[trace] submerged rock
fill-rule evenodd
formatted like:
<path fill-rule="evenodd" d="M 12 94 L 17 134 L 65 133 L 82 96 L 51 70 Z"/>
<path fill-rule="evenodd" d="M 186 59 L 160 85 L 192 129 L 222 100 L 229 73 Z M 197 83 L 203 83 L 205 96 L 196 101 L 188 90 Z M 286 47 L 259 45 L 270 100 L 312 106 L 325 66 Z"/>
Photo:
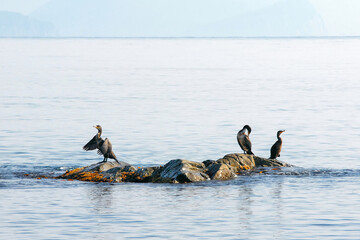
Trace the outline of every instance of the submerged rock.
<path fill-rule="evenodd" d="M 166 165 L 153 167 L 135 167 L 125 162 L 100 162 L 87 167 L 79 168 L 66 172 L 57 178 L 62 179 L 101 182 L 139 182 L 174 183 L 183 183 L 198 182 L 210 180 L 227 180 L 233 178 L 237 175 L 246 171 L 250 171 L 258 167 L 291 167 L 292 165 L 273 159 L 268 159 L 246 154 L 241 154 L 235 153 L 233 154 L 228 154 L 217 160 L 207 160 L 202 163 L 179 159 L 169 161 Z"/>

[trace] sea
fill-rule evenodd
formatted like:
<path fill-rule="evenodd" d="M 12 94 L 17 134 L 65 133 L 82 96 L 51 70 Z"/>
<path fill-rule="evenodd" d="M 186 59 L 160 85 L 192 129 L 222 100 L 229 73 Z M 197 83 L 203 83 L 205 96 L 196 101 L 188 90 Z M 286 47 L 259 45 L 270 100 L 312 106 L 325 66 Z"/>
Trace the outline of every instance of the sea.
<path fill-rule="evenodd" d="M 221 39 L 161 38 L 147 39 L 105 38 L 13 39 L 2 38 L 0 42 L 0 239 L 342 239 L 360 239 L 360 38 L 233 38 Z M 251 126 L 252 149 L 256 156 L 269 157 L 278 130 L 287 130 L 282 134 L 283 146 L 279 159 L 295 167 L 246 173 L 232 180 L 182 184 L 128 183 L 98 183 L 52 179 L 68 170 L 89 165 L 103 160 L 95 151 L 84 152 L 81 148 L 97 133 L 93 126 L 98 124 L 103 127 L 103 137 L 109 139 L 119 160 L 141 167 L 163 165 L 173 159 L 185 159 L 195 161 L 216 160 L 230 153 L 242 153 L 236 139 L 237 132 L 246 124 Z"/>

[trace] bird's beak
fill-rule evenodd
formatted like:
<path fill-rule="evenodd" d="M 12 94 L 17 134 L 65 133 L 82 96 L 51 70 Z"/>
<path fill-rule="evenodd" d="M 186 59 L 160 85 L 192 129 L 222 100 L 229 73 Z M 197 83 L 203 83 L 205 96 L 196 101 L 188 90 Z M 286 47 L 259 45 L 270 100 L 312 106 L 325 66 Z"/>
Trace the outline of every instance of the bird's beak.
<path fill-rule="evenodd" d="M 93 127 L 97 129 L 97 126 L 93 126 Z"/>

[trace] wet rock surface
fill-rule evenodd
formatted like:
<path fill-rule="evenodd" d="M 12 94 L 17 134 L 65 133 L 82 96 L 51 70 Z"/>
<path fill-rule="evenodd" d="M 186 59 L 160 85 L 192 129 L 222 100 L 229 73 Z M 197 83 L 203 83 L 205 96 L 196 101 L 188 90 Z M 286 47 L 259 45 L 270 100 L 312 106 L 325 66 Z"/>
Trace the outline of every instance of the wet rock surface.
<path fill-rule="evenodd" d="M 256 156 L 254 156 L 254 160 L 256 167 L 295 167 L 292 165 L 275 159 L 269 159 Z"/>
<path fill-rule="evenodd" d="M 68 171 L 56 178 L 60 179 L 100 182 L 142 182 L 165 183 L 185 183 L 198 182 L 210 180 L 226 180 L 231 179 L 247 171 L 252 171 L 258 167 L 291 167 L 292 165 L 276 160 L 263 158 L 252 155 L 235 153 L 226 155 L 218 160 L 207 160 L 201 163 L 187 160 L 178 159 L 172 160 L 163 166 L 147 167 L 136 167 L 124 162 L 100 162 L 89 166 Z"/>
<path fill-rule="evenodd" d="M 161 172 L 159 177 L 156 182 L 182 183 L 195 182 L 210 180 L 209 176 L 206 173 L 206 166 L 202 163 L 185 160 L 177 159 L 176 160 L 172 160 L 165 165 Z"/>
<path fill-rule="evenodd" d="M 225 180 L 233 178 L 236 176 L 235 174 L 228 165 L 220 163 L 216 163 L 209 166 L 208 171 L 208 173 L 211 179 L 214 180 Z"/>

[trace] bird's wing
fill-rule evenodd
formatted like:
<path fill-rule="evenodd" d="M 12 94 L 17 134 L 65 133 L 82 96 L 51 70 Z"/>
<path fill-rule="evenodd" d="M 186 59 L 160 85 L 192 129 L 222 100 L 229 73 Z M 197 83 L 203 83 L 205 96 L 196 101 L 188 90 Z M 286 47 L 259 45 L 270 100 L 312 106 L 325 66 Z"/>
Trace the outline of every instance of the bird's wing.
<path fill-rule="evenodd" d="M 250 140 L 248 136 L 246 134 L 244 143 L 246 150 L 247 148 L 247 151 L 251 152 L 252 145 Z"/>
<path fill-rule="evenodd" d="M 241 147 L 240 138 L 239 134 L 238 133 L 237 138 L 238 143 Z"/>
<path fill-rule="evenodd" d="M 277 153 L 277 142 L 275 142 L 272 146 L 270 152 L 271 154 L 270 159 L 275 159 L 277 156 L 276 157 Z"/>
<path fill-rule="evenodd" d="M 86 151 L 93 150 L 97 148 L 97 144 L 96 137 L 95 135 L 87 144 L 83 146 L 83 149 Z"/>
<path fill-rule="evenodd" d="M 102 140 L 102 138 L 100 144 L 99 142 L 98 153 L 99 155 L 103 155 L 109 152 L 109 148 L 111 148 L 111 144 L 109 140 L 108 139 L 107 137 L 105 140 Z M 111 149 L 110 150 L 111 152 Z"/>
<path fill-rule="evenodd" d="M 246 151 L 247 150 L 243 149 L 247 147 L 243 145 L 242 137 L 243 139 L 244 137 L 244 135 L 239 134 L 238 133 L 237 138 L 238 143 L 242 150 Z"/>

